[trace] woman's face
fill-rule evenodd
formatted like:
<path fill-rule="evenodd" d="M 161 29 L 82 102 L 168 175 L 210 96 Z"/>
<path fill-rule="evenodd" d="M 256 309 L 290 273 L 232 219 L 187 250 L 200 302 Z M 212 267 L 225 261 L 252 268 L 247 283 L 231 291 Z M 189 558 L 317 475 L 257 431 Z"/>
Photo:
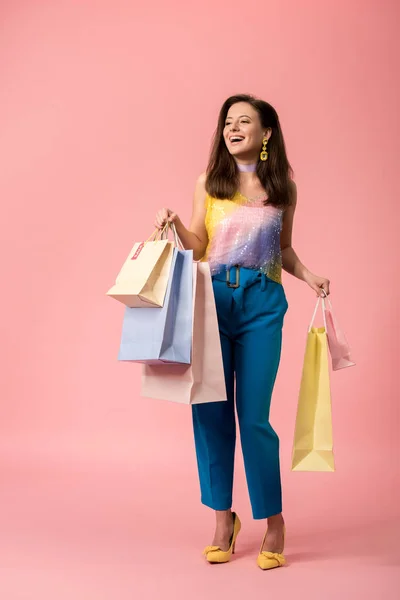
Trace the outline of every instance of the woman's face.
<path fill-rule="evenodd" d="M 271 133 L 270 129 L 263 128 L 261 124 L 258 112 L 249 104 L 245 102 L 235 103 L 229 110 L 225 122 L 223 134 L 226 145 L 231 155 L 238 159 L 252 160 L 256 162 L 258 158 L 262 145 L 263 137 L 269 138 Z"/>

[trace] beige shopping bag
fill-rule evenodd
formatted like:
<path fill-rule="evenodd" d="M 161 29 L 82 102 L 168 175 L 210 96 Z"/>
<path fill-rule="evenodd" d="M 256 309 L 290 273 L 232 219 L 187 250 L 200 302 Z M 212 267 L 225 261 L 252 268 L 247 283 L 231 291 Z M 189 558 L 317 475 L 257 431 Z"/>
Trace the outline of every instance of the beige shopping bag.
<path fill-rule="evenodd" d="M 163 306 L 170 273 L 173 253 L 174 243 L 167 240 L 156 239 L 151 241 L 136 243 L 129 254 L 117 278 L 114 286 L 106 293 L 130 308 L 151 307 L 155 308 Z"/>
<path fill-rule="evenodd" d="M 208 263 L 194 263 L 193 284 L 194 311 L 193 328 L 192 360 L 190 365 L 143 365 L 141 395 L 146 397 L 167 400 L 185 404 L 191 404 L 221 401 L 227 401 L 222 356 L 215 302 L 210 271 Z"/>
<path fill-rule="evenodd" d="M 328 357 L 328 346 L 326 330 L 326 326 L 318 328 L 312 326 L 320 300 L 319 298 L 308 333 L 297 411 L 292 458 L 292 471 L 334 471 L 332 423 L 330 381 Z"/>

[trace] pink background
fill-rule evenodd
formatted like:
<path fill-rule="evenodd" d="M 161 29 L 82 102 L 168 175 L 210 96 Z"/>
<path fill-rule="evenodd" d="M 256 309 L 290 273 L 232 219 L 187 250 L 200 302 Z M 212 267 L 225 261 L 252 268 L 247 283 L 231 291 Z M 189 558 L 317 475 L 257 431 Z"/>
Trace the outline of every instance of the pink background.
<path fill-rule="evenodd" d="M 0 169 L 2 286 L 0 444 L 1 483 L 0 544 L 0 587 L 3 599 L 93 599 L 240 597 L 244 594 L 276 593 L 281 598 L 396 598 L 399 581 L 399 410 L 397 385 L 399 285 L 398 281 L 399 191 L 397 170 L 399 157 L 398 4 L 373 0 L 358 2 L 303 0 L 170 2 L 3 0 L 0 10 Z M 331 279 L 334 308 L 352 346 L 357 367 L 332 374 L 332 384 L 336 474 L 290 473 L 290 455 L 306 333 L 316 297 L 304 284 L 286 275 L 284 281 L 290 307 L 285 326 L 283 356 L 272 408 L 272 419 L 281 439 L 288 568 L 264 574 L 254 566 L 265 523 L 252 521 L 239 451 L 234 505 L 244 523 L 234 562 L 215 568 L 203 563 L 201 549 L 212 540 L 213 514 L 200 505 L 189 407 L 139 398 L 139 366 L 117 363 L 123 306 L 105 296 L 132 244 L 150 235 L 156 208 L 173 207 L 188 223 L 195 179 L 204 169 L 218 111 L 226 96 L 239 92 L 251 92 L 271 102 L 279 111 L 299 194 L 293 247 L 310 269 Z"/>

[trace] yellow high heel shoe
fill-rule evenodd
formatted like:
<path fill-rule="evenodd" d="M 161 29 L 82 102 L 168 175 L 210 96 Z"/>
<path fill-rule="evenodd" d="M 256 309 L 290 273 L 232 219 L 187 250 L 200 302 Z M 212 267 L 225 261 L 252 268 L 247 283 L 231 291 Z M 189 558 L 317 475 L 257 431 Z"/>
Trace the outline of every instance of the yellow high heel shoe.
<path fill-rule="evenodd" d="M 266 570 L 283 566 L 287 562 L 283 554 L 284 553 L 276 553 L 262 550 L 267 534 L 268 529 L 265 534 L 257 560 L 257 564 L 262 570 Z M 283 530 L 283 542 L 284 544 L 286 531 L 284 525 Z"/>
<path fill-rule="evenodd" d="M 203 553 L 209 563 L 224 563 L 229 561 L 232 555 L 235 551 L 235 547 L 236 539 L 238 535 L 241 528 L 241 523 L 239 518 L 237 514 L 233 511 L 233 527 L 234 525 L 233 533 L 230 540 L 230 546 L 228 550 L 224 551 L 218 546 L 208 546 L 204 549 Z"/>

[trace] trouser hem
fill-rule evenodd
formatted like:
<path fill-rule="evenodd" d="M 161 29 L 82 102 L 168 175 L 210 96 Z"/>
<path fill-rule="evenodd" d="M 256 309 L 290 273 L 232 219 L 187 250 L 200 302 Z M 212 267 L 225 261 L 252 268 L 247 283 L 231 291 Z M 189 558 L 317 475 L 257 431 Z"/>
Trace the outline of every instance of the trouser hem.
<path fill-rule="evenodd" d="M 253 518 L 254 520 L 258 520 L 265 519 L 270 517 L 281 513 L 282 511 L 282 505 L 277 506 L 277 507 L 266 510 L 253 512 Z"/>
<path fill-rule="evenodd" d="M 232 506 L 232 502 L 220 503 L 209 502 L 202 498 L 201 499 L 201 503 L 209 508 L 210 508 L 217 511 L 221 511 L 230 510 Z"/>

